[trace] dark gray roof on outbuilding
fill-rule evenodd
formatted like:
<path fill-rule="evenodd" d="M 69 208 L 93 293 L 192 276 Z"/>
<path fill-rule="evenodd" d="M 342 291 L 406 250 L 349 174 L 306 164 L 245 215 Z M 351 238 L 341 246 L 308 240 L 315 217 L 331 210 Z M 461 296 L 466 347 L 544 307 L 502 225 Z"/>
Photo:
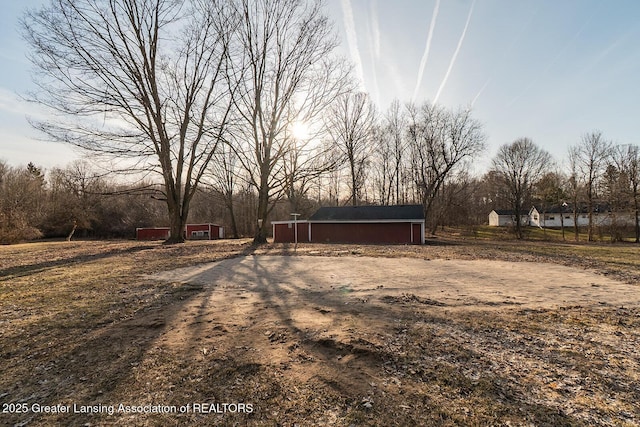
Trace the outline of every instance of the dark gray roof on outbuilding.
<path fill-rule="evenodd" d="M 493 210 L 500 216 L 511 216 L 515 215 L 515 211 L 514 210 L 498 209 Z M 527 211 L 526 213 L 523 209 L 523 212 L 521 212 L 521 215 L 527 215 Z"/>
<path fill-rule="evenodd" d="M 397 205 L 395 206 L 356 206 L 328 207 L 322 207 L 310 217 L 309 221 L 356 221 L 360 220 L 364 221 L 387 220 L 424 220 L 424 213 L 421 205 Z"/>
<path fill-rule="evenodd" d="M 573 212 L 573 207 L 570 203 L 565 206 L 559 206 L 557 205 L 545 208 L 541 206 L 535 206 L 539 213 L 564 213 L 568 214 Z M 593 207 L 593 213 L 609 212 L 612 210 L 608 204 L 595 204 Z M 588 208 L 586 204 L 583 204 L 578 207 L 577 212 L 580 213 L 588 213 Z"/>

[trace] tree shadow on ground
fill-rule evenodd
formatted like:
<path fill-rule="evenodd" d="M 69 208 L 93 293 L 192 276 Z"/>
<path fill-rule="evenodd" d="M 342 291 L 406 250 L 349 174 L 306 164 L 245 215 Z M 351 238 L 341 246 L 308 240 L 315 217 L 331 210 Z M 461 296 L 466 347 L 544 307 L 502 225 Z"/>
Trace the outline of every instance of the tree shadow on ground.
<path fill-rule="evenodd" d="M 51 405 L 87 406 L 111 404 L 109 397 L 124 382 L 135 378 L 137 370 L 144 365 L 149 349 L 164 332 L 167 325 L 174 321 L 180 306 L 194 300 L 203 292 L 202 287 L 182 286 L 158 286 L 157 292 L 162 293 L 161 300 L 140 306 L 133 317 L 94 329 L 77 328 L 66 331 L 67 340 L 60 343 L 52 344 L 49 351 L 57 353 L 55 357 L 49 357 L 46 350 L 27 357 L 39 360 L 36 369 L 23 378 L 12 378 L 13 387 L 7 389 L 4 399 L 46 406 Z M 74 426 L 91 425 L 104 414 L 88 414 L 78 413 L 54 415 L 32 413 L 7 417 L 2 421 L 14 425 L 48 425 L 52 424 Z M 18 360 L 21 355 L 15 354 L 11 357 Z M 141 404 L 145 402 L 137 401 L 128 404 Z"/>
<path fill-rule="evenodd" d="M 318 276 L 308 271 L 322 258 L 304 259 L 309 264 L 301 268 L 299 256 L 252 256 L 253 248 L 246 248 L 243 256 L 216 263 L 186 281 L 157 285 L 163 301 L 141 307 L 133 317 L 86 333 L 71 331 L 70 338 L 77 341 L 59 358 L 50 361 L 24 383 L 51 383 L 29 398 L 15 388 L 10 397 L 50 404 L 74 402 L 91 406 L 104 403 L 184 405 L 190 402 L 246 402 L 254 404 L 253 413 L 201 414 L 135 414 L 117 416 L 77 414 L 49 416 L 30 416 L 33 425 L 46 425 L 52 422 L 67 425 L 103 424 L 124 425 L 213 425 L 315 424 L 398 425 L 470 425 L 529 422 L 535 425 L 584 425 L 580 419 L 561 412 L 558 407 L 534 402 L 525 393 L 526 387 L 490 368 L 491 360 L 470 343 L 456 338 L 468 333 L 467 327 L 453 320 L 447 306 L 422 304 L 420 300 L 389 298 L 387 285 L 374 295 L 375 283 L 367 295 L 353 291 L 348 284 L 348 272 L 335 272 L 318 284 Z M 528 356 L 543 367 L 550 363 L 536 353 Z M 26 417 L 8 417 L 9 422 L 22 422 Z M 471 374 L 462 367 L 473 367 Z"/>
<path fill-rule="evenodd" d="M 62 254 L 63 258 L 52 260 L 46 260 L 41 262 L 25 265 L 16 266 L 5 268 L 0 270 L 0 279 L 5 280 L 9 280 L 14 278 L 32 275 L 44 272 L 50 269 L 68 267 L 80 263 L 93 261 L 123 255 L 131 254 L 157 248 L 157 246 L 149 245 L 138 245 L 133 247 L 110 249 L 112 250 L 102 251 L 92 254 L 75 254 L 65 258 L 64 246 L 56 254 Z"/>
<path fill-rule="evenodd" d="M 443 307 L 430 307 L 440 314 L 422 319 L 413 306 L 361 301 L 341 286 L 339 273 L 335 285 L 314 289 L 317 278 L 294 265 L 295 256 L 268 257 L 249 256 L 232 260 L 226 266 L 190 279 L 238 296 L 235 305 L 221 305 L 222 312 L 215 314 L 211 323 L 201 322 L 191 330 L 187 342 L 192 342 L 210 334 L 212 324 L 226 329 L 212 341 L 220 350 L 212 363 L 203 362 L 202 378 L 228 379 L 232 382 L 224 388 L 216 388 L 217 399 L 234 392 L 235 380 L 264 388 L 258 406 L 263 408 L 282 407 L 276 416 L 263 411 L 248 418 L 227 418 L 228 422 L 251 422 L 257 425 L 264 422 L 321 422 L 328 413 L 333 413 L 341 420 L 376 425 L 376 419 L 393 420 L 393 425 L 430 424 L 500 422 L 525 418 L 537 425 L 581 425 L 580 419 L 562 413 L 557 407 L 532 403 L 510 378 L 491 373 L 478 380 L 470 379 L 456 368 L 455 357 L 471 360 L 478 366 L 489 363 L 484 355 L 463 342 L 455 343 L 431 337 L 415 337 L 431 340 L 428 345 L 406 342 L 399 348 L 389 347 L 387 340 L 395 340 L 402 331 L 401 326 L 415 322 L 448 322 Z M 474 418 L 456 412 L 458 406 L 446 407 L 441 403 L 453 400 L 481 406 Z M 204 317 L 213 315 L 221 295 L 214 292 L 212 299 L 200 301 L 198 314 Z M 317 407 L 299 408 L 301 395 L 322 393 L 327 399 Z M 253 366 L 251 377 L 242 379 L 232 373 L 244 366 Z M 197 348 L 184 352 L 186 360 L 200 359 Z M 306 318 L 314 314 L 324 320 L 316 327 Z M 296 280 L 292 281 L 280 273 L 293 269 Z M 384 385 L 394 379 L 403 382 L 406 386 Z M 256 397 L 254 392 L 244 398 Z M 449 321 L 451 329 L 458 327 Z"/>
<path fill-rule="evenodd" d="M 53 318 L 49 321 L 39 320 L 33 322 L 23 332 L 29 340 L 26 346 L 3 355 L 3 387 L 0 396 L 0 402 L 18 402 L 45 406 L 62 404 L 68 406 L 99 406 L 118 401 L 127 404 L 149 404 L 154 401 L 147 396 L 142 396 L 134 401 L 112 400 L 112 396 L 117 395 L 124 384 L 135 382 L 139 372 L 149 368 L 154 363 L 152 350 L 170 325 L 180 322 L 182 307 L 200 298 L 207 300 L 209 295 L 202 285 L 192 285 L 188 283 L 162 283 L 139 277 L 134 291 L 124 293 L 122 298 L 134 297 L 135 313 L 130 317 L 111 320 L 106 323 L 101 321 Z M 87 425 L 96 422 L 112 422 L 104 413 L 40 414 L 30 411 L 25 414 L 3 414 L 0 424 L 15 425 Z M 35 274 L 50 268 L 70 266 L 77 263 L 126 255 L 159 247 L 144 245 L 130 248 L 121 248 L 88 255 L 75 255 L 68 258 L 26 266 L 27 274 Z M 154 298 L 137 299 L 138 293 L 144 289 L 154 290 Z M 253 252 L 256 248 L 246 247 L 239 253 L 227 256 L 244 256 Z M 28 371 L 19 365 L 25 361 L 34 368 Z M 47 324 L 47 329 L 33 329 Z M 5 376 L 9 371 L 13 377 Z M 14 269 L 24 270 L 25 266 Z"/>

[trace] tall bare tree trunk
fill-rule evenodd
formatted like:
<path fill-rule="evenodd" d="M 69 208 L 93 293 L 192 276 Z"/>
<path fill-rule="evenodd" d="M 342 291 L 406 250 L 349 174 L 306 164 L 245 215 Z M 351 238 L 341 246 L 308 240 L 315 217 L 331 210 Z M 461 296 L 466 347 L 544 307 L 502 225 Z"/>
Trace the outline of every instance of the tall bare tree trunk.
<path fill-rule="evenodd" d="M 168 206 L 170 217 L 170 234 L 168 239 L 163 243 L 168 244 L 185 243 L 186 234 L 185 236 L 186 230 L 187 218 L 183 216 L 183 212 L 178 205 L 175 201 L 169 202 L 168 200 Z"/>
<path fill-rule="evenodd" d="M 234 199 L 233 201 L 234 195 L 230 194 L 225 196 L 225 201 L 230 217 L 232 231 L 232 235 L 234 239 L 239 239 L 239 234 L 236 217 L 234 206 Z"/>
<path fill-rule="evenodd" d="M 256 226 L 256 231 L 253 242 L 255 244 L 262 244 L 267 243 L 267 221 L 269 210 L 269 205 L 268 188 L 266 185 L 259 191 L 258 198 L 257 216 L 258 220 Z"/>

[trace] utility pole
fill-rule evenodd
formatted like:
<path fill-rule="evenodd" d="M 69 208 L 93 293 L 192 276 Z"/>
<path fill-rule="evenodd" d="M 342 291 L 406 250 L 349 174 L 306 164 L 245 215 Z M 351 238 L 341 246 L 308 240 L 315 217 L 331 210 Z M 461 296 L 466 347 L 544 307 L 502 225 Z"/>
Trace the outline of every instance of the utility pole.
<path fill-rule="evenodd" d="M 294 252 L 297 252 L 298 235 L 297 224 L 297 217 L 301 215 L 298 213 L 291 213 L 290 215 L 294 217 Z"/>

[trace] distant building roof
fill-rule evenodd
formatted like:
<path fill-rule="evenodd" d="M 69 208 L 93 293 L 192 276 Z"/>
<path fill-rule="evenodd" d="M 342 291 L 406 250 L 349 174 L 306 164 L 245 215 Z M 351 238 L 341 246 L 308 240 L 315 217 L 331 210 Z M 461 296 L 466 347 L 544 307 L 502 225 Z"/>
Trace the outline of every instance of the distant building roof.
<path fill-rule="evenodd" d="M 493 211 L 500 216 L 513 216 L 515 215 L 515 211 L 514 210 L 496 209 Z M 519 214 L 522 216 L 527 215 L 529 214 L 525 211 L 524 211 Z"/>
<path fill-rule="evenodd" d="M 424 213 L 421 205 L 397 205 L 395 206 L 356 206 L 328 207 L 321 207 L 310 217 L 309 221 L 350 221 L 401 220 L 424 220 Z"/>
<path fill-rule="evenodd" d="M 573 205 L 567 204 L 566 206 L 556 205 L 545 208 L 537 205 L 533 207 L 540 213 L 573 213 Z M 593 209 L 593 213 L 606 212 L 610 212 L 611 210 L 609 205 L 600 203 L 598 204 L 594 204 Z M 588 213 L 588 208 L 586 204 L 578 205 L 577 213 Z"/>

